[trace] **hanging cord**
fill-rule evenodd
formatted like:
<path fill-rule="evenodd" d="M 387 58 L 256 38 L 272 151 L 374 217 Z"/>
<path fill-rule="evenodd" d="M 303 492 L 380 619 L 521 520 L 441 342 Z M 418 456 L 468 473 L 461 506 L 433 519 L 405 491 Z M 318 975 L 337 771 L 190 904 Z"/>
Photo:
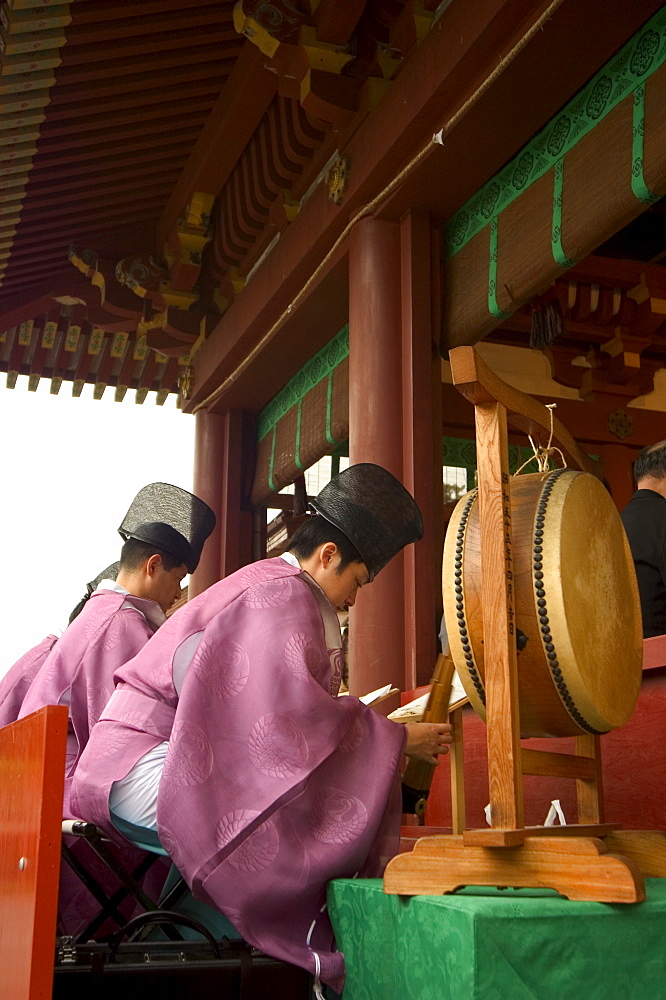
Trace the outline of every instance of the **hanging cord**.
<path fill-rule="evenodd" d="M 320 958 L 317 952 L 312 949 L 310 943 L 313 932 L 317 922 L 317 917 L 311 923 L 307 937 L 306 943 L 314 958 L 315 964 L 315 969 L 313 987 L 313 993 L 315 1000 L 326 1000 L 321 981 L 321 967 Z M 322 913 L 326 908 L 326 903 L 321 909 Z"/>
<path fill-rule="evenodd" d="M 240 376 L 249 366 L 277 330 L 306 296 L 308 292 L 358 221 L 374 212 L 400 185 L 429 154 L 434 144 L 444 145 L 444 139 L 514 60 L 537 32 L 541 30 L 564 0 L 553 0 L 541 16 L 521 38 L 471 96 L 405 167 L 367 204 L 352 217 L 323 259 L 313 272 L 289 305 L 261 339 L 222 384 L 193 409 L 193 414 L 213 404 Z"/>
<path fill-rule="evenodd" d="M 553 410 L 557 407 L 557 403 L 545 404 L 550 413 L 550 432 L 548 442 L 545 448 L 540 445 L 535 443 L 532 437 L 528 435 L 534 454 L 527 459 L 518 469 L 513 475 L 516 476 L 530 463 L 536 460 L 539 473 L 549 474 L 550 470 L 550 465 L 551 455 L 559 454 L 563 469 L 567 467 L 566 460 L 562 451 L 559 447 L 551 445 L 554 433 L 554 425 Z"/>

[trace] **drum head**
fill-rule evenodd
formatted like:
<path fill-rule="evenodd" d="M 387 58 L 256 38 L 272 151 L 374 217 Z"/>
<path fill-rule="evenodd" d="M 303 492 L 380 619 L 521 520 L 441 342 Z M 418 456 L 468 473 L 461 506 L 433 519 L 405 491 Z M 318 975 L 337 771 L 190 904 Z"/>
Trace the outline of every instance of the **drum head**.
<path fill-rule="evenodd" d="M 514 477 L 511 481 L 511 503 L 516 625 L 525 638 L 525 647 L 518 655 L 520 716 L 522 736 L 554 736 L 606 732 L 627 722 L 635 706 L 642 677 L 642 636 L 640 606 L 633 562 L 617 509 L 603 485 L 593 475 L 558 469 L 554 473 Z M 447 531 L 443 565 L 445 616 L 452 656 L 468 697 L 481 716 L 485 718 L 479 514 L 475 490 L 459 501 Z"/>

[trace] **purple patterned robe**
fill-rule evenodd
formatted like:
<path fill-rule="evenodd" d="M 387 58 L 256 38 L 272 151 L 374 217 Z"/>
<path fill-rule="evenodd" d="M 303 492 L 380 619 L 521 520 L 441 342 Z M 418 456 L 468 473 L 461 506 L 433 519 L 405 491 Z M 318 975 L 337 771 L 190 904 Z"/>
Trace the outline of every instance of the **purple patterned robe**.
<path fill-rule="evenodd" d="M 37 645 L 27 652 L 9 669 L 0 682 L 0 728 L 5 726 L 17 720 L 25 696 L 30 685 L 57 641 L 57 636 L 50 634 Z"/>
<path fill-rule="evenodd" d="M 247 566 L 199 595 L 163 626 L 149 645 L 117 673 L 117 687 L 81 758 L 71 791 L 76 812 L 113 833 L 107 803 L 112 782 L 125 776 L 140 757 L 164 739 L 170 741 L 157 803 L 159 837 L 197 896 L 221 909 L 250 943 L 272 955 L 304 967 L 339 991 L 344 981 L 344 958 L 336 951 L 325 904 L 326 883 L 334 877 L 380 874 L 387 859 L 397 850 L 400 818 L 399 767 L 405 736 L 404 728 L 387 720 L 352 697 L 337 699 L 342 663 L 342 650 L 327 648 L 319 602 L 299 569 L 278 558 Z M 172 678 L 184 658 L 189 662 L 179 699 Z"/>
<path fill-rule="evenodd" d="M 69 703 L 70 717 L 67 744 L 63 818 L 79 818 L 71 809 L 69 798 L 73 771 L 91 730 L 113 691 L 113 676 L 118 668 L 137 653 L 152 636 L 154 630 L 141 610 L 156 622 L 165 619 L 156 603 L 111 590 L 99 590 L 92 595 L 77 618 L 72 622 L 36 671 L 17 711 L 17 717 L 23 717 L 47 704 Z M 59 908 L 59 932 L 75 934 L 98 912 L 99 905 L 67 865 L 62 864 L 60 875 Z M 73 848 L 79 861 L 95 875 L 109 893 L 117 890 L 119 883 L 101 864 L 86 843 L 68 837 L 69 846 Z M 158 895 L 165 876 L 164 866 L 153 868 L 142 884 L 149 894 Z M 123 863 L 133 870 L 144 855 L 125 843 L 119 853 Z M 133 907 L 124 905 L 126 918 L 131 917 Z"/>
<path fill-rule="evenodd" d="M 25 694 L 18 716 L 22 718 L 46 705 L 69 704 L 70 715 L 67 748 L 63 818 L 75 818 L 69 808 L 69 790 L 73 772 L 79 757 L 89 738 L 89 734 L 113 691 L 113 677 L 117 669 L 139 652 L 153 634 L 153 629 L 139 609 L 144 608 L 153 617 L 157 608 L 154 602 L 108 590 L 100 590 L 93 594 L 79 615 L 68 627 L 44 661 Z M 131 602 L 133 606 L 122 606 Z"/>

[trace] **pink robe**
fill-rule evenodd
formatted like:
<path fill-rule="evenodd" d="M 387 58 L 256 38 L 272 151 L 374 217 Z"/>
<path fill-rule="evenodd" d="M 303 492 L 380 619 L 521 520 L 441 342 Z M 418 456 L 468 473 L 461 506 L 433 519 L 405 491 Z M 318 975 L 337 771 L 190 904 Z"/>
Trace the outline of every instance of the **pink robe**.
<path fill-rule="evenodd" d="M 339 991 L 344 981 L 344 957 L 336 951 L 325 904 L 326 883 L 334 877 L 380 874 L 387 859 L 397 850 L 400 818 L 399 767 L 406 731 L 350 697 L 337 699 L 342 663 L 341 649 L 327 650 L 322 611 L 299 569 L 275 558 L 244 568 L 197 597 L 167 622 L 143 652 L 118 672 L 116 689 L 82 756 L 73 782 L 72 803 L 79 814 L 113 832 L 107 805 L 111 784 L 125 776 L 142 755 L 163 740 L 170 741 L 157 803 L 158 828 L 161 841 L 197 896 L 221 909 L 250 943 L 270 954 L 306 968 Z M 188 654 L 190 660 L 179 700 L 173 681 L 173 664 Z"/>
<path fill-rule="evenodd" d="M 153 629 L 139 609 L 144 607 L 151 615 L 157 607 L 156 603 L 113 591 L 101 590 L 92 595 L 79 615 L 68 627 L 44 661 L 25 694 L 17 718 L 22 718 L 46 705 L 69 704 L 70 717 L 67 744 L 65 783 L 64 818 L 76 818 L 69 809 L 69 789 L 74 769 L 91 731 L 113 691 L 113 678 L 116 670 L 135 655 L 153 635 Z M 134 607 L 123 607 L 126 601 L 131 601 Z"/>
<path fill-rule="evenodd" d="M 5 726 L 17 720 L 25 696 L 30 685 L 58 639 L 55 635 L 51 634 L 26 653 L 9 669 L 0 682 L 0 728 Z"/>
<path fill-rule="evenodd" d="M 113 690 L 113 676 L 118 668 L 137 653 L 152 636 L 154 630 L 140 609 L 156 621 L 164 618 L 155 602 L 109 590 L 101 590 L 92 594 L 79 615 L 68 627 L 36 673 L 22 701 L 18 715 L 20 719 L 47 704 L 69 703 L 70 716 L 67 745 L 63 818 L 80 818 L 71 808 L 69 798 L 73 772 L 91 731 Z M 99 905 L 67 865 L 62 864 L 60 876 L 59 909 L 59 932 L 75 934 L 98 912 Z M 83 841 L 68 837 L 68 843 L 74 850 L 79 861 L 93 873 L 109 893 L 115 891 L 119 884 Z M 165 876 L 165 868 L 160 865 L 153 868 L 142 885 L 150 895 L 158 895 Z M 119 852 L 121 863 L 133 870 L 143 857 L 143 853 L 125 844 Z M 133 904 L 124 903 L 122 909 L 128 919 L 133 914 Z M 99 931 L 114 929 L 105 926 Z"/>

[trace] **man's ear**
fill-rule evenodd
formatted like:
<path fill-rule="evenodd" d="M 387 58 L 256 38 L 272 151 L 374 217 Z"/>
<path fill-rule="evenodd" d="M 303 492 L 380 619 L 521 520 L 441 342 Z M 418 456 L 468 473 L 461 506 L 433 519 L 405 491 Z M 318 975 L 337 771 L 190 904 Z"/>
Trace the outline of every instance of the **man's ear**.
<path fill-rule="evenodd" d="M 154 553 L 147 561 L 146 566 L 146 571 L 148 575 L 152 577 L 160 566 L 162 565 L 162 557 L 158 553 Z"/>
<path fill-rule="evenodd" d="M 337 545 L 333 542 L 327 542 L 322 547 L 320 551 L 320 561 L 323 568 L 327 568 L 337 551 Z"/>

